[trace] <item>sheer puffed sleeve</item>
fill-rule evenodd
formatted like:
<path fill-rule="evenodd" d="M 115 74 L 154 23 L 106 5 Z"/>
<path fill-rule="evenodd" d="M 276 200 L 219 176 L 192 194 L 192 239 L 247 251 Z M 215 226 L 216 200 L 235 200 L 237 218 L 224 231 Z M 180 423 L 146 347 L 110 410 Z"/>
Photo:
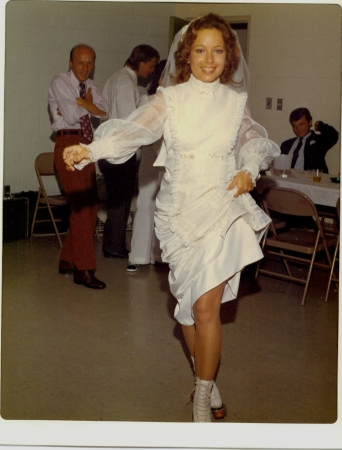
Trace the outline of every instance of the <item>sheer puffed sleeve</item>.
<path fill-rule="evenodd" d="M 130 114 L 125 120 L 119 119 L 112 119 L 105 122 L 97 129 L 94 135 L 94 140 L 91 144 L 85 145 L 91 154 L 91 162 L 101 159 L 105 159 L 114 164 L 120 164 L 126 161 L 143 145 L 150 145 L 159 139 L 163 134 L 165 118 L 166 118 L 166 105 L 162 93 L 157 93 L 147 104 L 139 108 Z M 82 163 L 75 167 L 82 168 Z"/>
<path fill-rule="evenodd" d="M 258 177 L 260 170 L 266 170 L 273 159 L 278 157 L 280 153 L 280 149 L 278 145 L 269 139 L 267 132 L 263 127 L 252 119 L 248 107 L 246 107 L 243 116 L 238 136 L 235 153 L 236 159 L 236 164 L 238 171 L 245 171 L 250 174 L 254 183 Z"/>

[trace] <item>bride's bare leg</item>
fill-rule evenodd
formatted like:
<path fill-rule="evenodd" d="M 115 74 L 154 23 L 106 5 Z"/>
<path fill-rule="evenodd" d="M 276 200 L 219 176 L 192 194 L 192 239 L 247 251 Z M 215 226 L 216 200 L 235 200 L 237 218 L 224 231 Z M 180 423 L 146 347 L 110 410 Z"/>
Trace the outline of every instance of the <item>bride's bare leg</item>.
<path fill-rule="evenodd" d="M 227 414 L 218 390 L 214 381 L 214 377 L 218 366 L 221 352 L 222 333 L 220 319 L 220 308 L 225 282 L 224 282 L 202 296 L 195 302 L 193 309 L 195 325 L 193 331 L 189 327 L 183 331 L 189 350 L 193 347 L 196 360 L 196 385 L 193 402 L 193 422 L 210 422 L 212 412 L 216 420 L 222 418 Z"/>
<path fill-rule="evenodd" d="M 195 347 L 195 336 L 196 334 L 195 325 L 188 326 L 182 325 L 181 325 L 184 338 L 187 346 L 189 350 L 191 356 L 194 357 Z"/>
<path fill-rule="evenodd" d="M 213 380 L 219 363 L 221 351 L 222 338 L 222 334 L 220 318 L 220 309 L 223 292 L 226 283 L 225 281 L 200 297 L 196 302 L 193 309 L 195 322 L 194 344 L 196 364 L 196 375 L 202 380 Z"/>

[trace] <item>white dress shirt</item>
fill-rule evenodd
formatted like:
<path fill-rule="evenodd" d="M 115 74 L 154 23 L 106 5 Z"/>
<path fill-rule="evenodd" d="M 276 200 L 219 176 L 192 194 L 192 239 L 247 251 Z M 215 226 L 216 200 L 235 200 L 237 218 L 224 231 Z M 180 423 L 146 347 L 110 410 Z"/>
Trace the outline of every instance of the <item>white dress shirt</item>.
<path fill-rule="evenodd" d="M 49 88 L 49 92 L 48 99 L 53 120 L 51 127 L 53 131 L 57 131 L 61 129 L 81 129 L 81 117 L 88 113 L 90 115 L 87 110 L 80 106 L 78 106 L 75 99 L 80 97 L 80 92 L 79 81 L 71 70 L 69 72 L 61 73 L 55 76 L 51 82 Z M 92 80 L 88 79 L 85 82 L 85 89 L 91 88 L 91 93 L 93 98 L 93 102 L 99 109 L 108 113 L 109 109 L 108 103 L 103 97 L 99 89 Z"/>
<path fill-rule="evenodd" d="M 140 100 L 140 94 L 138 88 L 137 74 L 130 68 L 126 66 L 125 67 L 114 73 L 105 83 L 102 93 L 103 97 L 108 101 L 110 108 L 109 115 L 109 119 L 125 119 L 138 107 Z"/>
<path fill-rule="evenodd" d="M 306 142 L 306 140 L 311 134 L 311 130 L 307 135 L 302 138 L 302 144 L 299 150 L 298 157 L 295 164 L 294 168 L 300 170 L 304 170 L 304 150 Z M 299 142 L 300 138 L 298 137 L 296 138 L 290 150 L 289 154 L 291 157 L 291 162 L 292 160 L 293 154 L 296 147 Z"/>

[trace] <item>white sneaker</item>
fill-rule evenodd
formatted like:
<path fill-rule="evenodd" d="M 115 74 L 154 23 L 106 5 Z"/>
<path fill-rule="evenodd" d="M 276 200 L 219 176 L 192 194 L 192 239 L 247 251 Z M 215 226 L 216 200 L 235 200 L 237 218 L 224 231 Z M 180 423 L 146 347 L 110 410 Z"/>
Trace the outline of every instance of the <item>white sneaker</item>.
<path fill-rule="evenodd" d="M 129 262 L 126 269 L 128 273 L 129 272 L 136 272 L 137 270 L 139 265 L 137 264 L 131 263 Z"/>

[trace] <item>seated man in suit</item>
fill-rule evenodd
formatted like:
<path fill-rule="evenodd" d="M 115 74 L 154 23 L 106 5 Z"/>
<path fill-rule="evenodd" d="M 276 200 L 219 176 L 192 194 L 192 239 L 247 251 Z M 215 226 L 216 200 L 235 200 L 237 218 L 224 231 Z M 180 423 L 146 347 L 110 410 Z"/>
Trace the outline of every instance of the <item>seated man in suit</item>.
<path fill-rule="evenodd" d="M 292 162 L 291 167 L 300 170 L 321 169 L 324 173 L 328 173 L 328 169 L 325 160 L 325 156 L 329 149 L 333 147 L 338 142 L 339 133 L 333 127 L 326 124 L 321 121 L 316 121 L 314 125 L 315 131 L 319 131 L 320 134 L 316 134 L 311 128 L 312 124 L 312 116 L 307 108 L 299 108 L 291 112 L 289 120 L 296 137 L 285 141 L 281 145 L 281 154 L 292 154 Z"/>

